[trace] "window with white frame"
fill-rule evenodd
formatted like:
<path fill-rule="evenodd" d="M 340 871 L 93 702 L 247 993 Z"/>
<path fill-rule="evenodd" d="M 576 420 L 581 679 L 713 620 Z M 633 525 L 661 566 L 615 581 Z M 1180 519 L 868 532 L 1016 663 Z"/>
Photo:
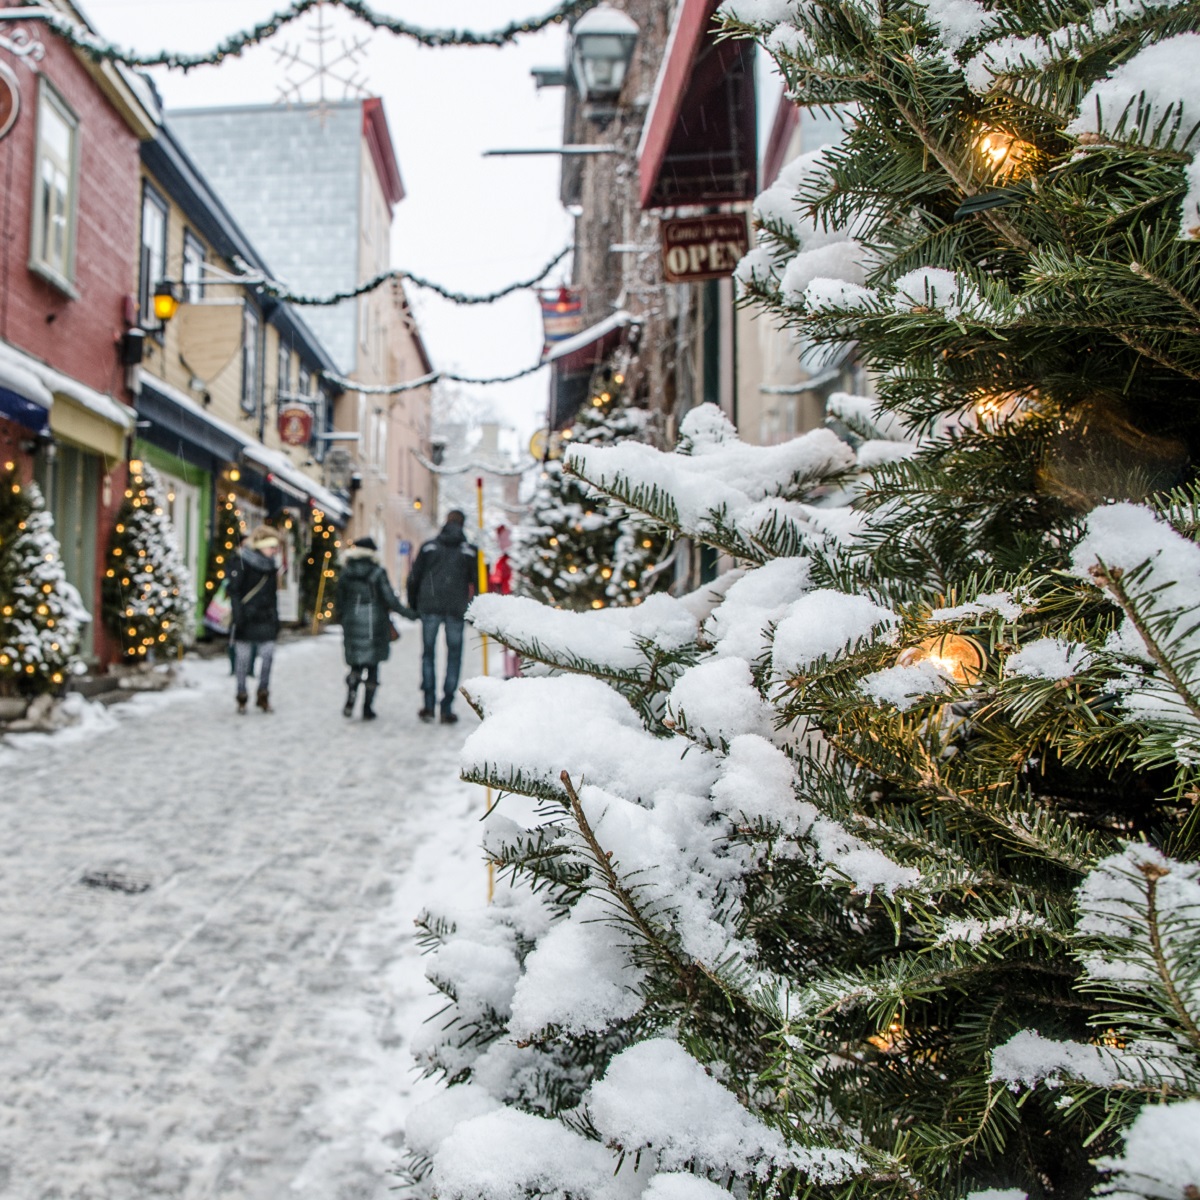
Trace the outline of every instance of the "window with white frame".
<path fill-rule="evenodd" d="M 259 405 L 259 335 L 260 325 L 258 312 L 247 302 L 243 310 L 242 381 L 241 405 L 243 412 L 250 414 L 257 413 Z"/>
<path fill-rule="evenodd" d="M 165 199 L 148 183 L 143 183 L 138 296 L 141 326 L 145 329 L 154 330 L 161 329 L 162 324 L 154 315 L 154 287 L 165 278 L 168 207 Z"/>
<path fill-rule="evenodd" d="M 281 337 L 278 345 L 277 356 L 277 402 L 285 396 L 292 394 L 291 381 L 291 349 L 287 342 Z"/>
<path fill-rule="evenodd" d="M 73 278 L 77 197 L 78 120 L 43 77 L 40 81 L 32 245 L 30 263 L 31 268 L 69 286 Z"/>
<path fill-rule="evenodd" d="M 183 280 L 185 301 L 189 303 L 200 303 L 204 295 L 204 265 L 206 261 L 206 251 L 202 242 L 189 230 L 185 230 L 183 249 Z"/>

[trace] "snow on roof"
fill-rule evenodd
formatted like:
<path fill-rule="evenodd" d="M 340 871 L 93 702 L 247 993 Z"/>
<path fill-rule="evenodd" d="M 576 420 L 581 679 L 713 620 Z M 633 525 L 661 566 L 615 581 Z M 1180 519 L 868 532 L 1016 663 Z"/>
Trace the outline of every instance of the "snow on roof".
<path fill-rule="evenodd" d="M 574 335 L 554 345 L 552 349 L 544 355 L 543 362 L 548 363 L 554 362 L 575 352 L 586 348 L 610 333 L 633 324 L 640 324 L 640 320 L 625 310 L 618 310 L 605 319 Z"/>
<path fill-rule="evenodd" d="M 105 420 L 127 431 L 134 428 L 136 416 L 132 409 L 112 397 L 99 392 L 10 345 L 0 343 L 0 367 L 15 381 L 24 385 L 12 389 L 48 409 L 52 407 L 53 397 L 60 396 L 84 408 Z"/>

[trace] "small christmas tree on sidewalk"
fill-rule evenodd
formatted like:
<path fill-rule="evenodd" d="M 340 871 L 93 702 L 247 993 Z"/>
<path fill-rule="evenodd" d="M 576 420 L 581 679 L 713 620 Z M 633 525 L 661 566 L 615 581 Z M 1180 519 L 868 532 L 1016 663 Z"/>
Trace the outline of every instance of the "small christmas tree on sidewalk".
<path fill-rule="evenodd" d="M 518 592 L 566 609 L 583 610 L 633 604 L 670 582 L 663 572 L 653 571 L 664 555 L 666 543 L 659 528 L 635 515 L 598 501 L 578 480 L 564 474 L 561 459 L 545 462 L 526 516 L 517 529 L 511 557 Z M 625 376 L 608 369 L 598 376 L 592 394 L 571 426 L 563 434 L 564 443 L 572 445 L 606 445 L 646 437 L 647 412 L 629 406 L 624 393 Z"/>
<path fill-rule="evenodd" d="M 82 627 L 90 618 L 76 589 L 67 581 L 50 514 L 45 510 L 40 491 L 35 484 L 21 485 L 10 462 L 0 477 L 0 695 L 33 696 L 60 691 L 70 674 L 83 668 L 78 656 Z"/>
<path fill-rule="evenodd" d="M 302 610 L 305 620 L 329 621 L 333 615 L 334 599 L 337 589 L 338 553 L 340 546 L 337 529 L 321 509 L 313 509 L 311 541 L 301 569 L 300 580 L 300 593 Z"/>
<path fill-rule="evenodd" d="M 230 492 L 219 496 L 217 514 L 217 529 L 210 544 L 207 558 L 204 599 L 207 605 L 222 587 L 228 573 L 228 566 L 246 533 L 246 523 L 238 507 L 236 493 Z"/>
<path fill-rule="evenodd" d="M 165 494 L 156 473 L 148 463 L 134 459 L 130 464 L 129 484 L 112 533 L 104 578 L 102 597 L 104 624 L 120 642 L 125 663 L 138 663 L 166 657 L 179 648 L 190 633 L 193 619 L 189 575 L 165 508 Z"/>

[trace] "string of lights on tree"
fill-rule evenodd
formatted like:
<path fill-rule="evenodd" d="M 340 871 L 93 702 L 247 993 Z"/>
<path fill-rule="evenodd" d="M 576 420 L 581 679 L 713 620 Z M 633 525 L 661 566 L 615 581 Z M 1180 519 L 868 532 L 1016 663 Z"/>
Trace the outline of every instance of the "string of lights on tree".
<path fill-rule="evenodd" d="M 354 288 L 320 296 L 294 292 L 285 284 L 276 280 L 256 278 L 246 263 L 239 261 L 238 265 L 246 277 L 245 282 L 254 286 L 264 295 L 276 300 L 303 307 L 328 307 L 371 293 L 388 282 L 409 282 L 420 288 L 431 291 L 454 304 L 466 306 L 490 304 L 517 292 L 533 288 L 544 281 L 551 272 L 571 251 L 573 247 L 566 247 L 559 252 L 535 275 L 525 280 L 514 282 L 490 293 L 478 294 L 456 292 L 405 269 L 396 268 L 383 271 Z"/>
<path fill-rule="evenodd" d="M 102 589 L 102 618 L 121 646 L 126 663 L 166 656 L 181 647 L 193 615 L 189 574 L 165 509 L 164 490 L 154 468 L 139 459 L 130 462 L 129 484 L 114 527 Z"/>
<path fill-rule="evenodd" d="M 363 0 L 297 0 L 251 28 L 228 36 L 210 51 L 190 54 L 164 50 L 144 54 L 119 46 L 96 35 L 63 14 L 47 8 L 19 8 L 0 11 L 0 20 L 36 20 L 44 23 L 67 42 L 97 61 L 117 62 L 132 68 L 165 67 L 185 72 L 201 66 L 219 64 L 227 58 L 240 56 L 244 51 L 268 39 L 318 5 L 341 8 L 375 30 L 381 30 L 431 48 L 461 46 L 503 46 L 551 26 L 572 20 L 595 6 L 599 0 L 568 0 L 540 17 L 511 22 L 491 32 L 448 29 L 427 29 L 378 12 Z"/>
<path fill-rule="evenodd" d="M 314 618 L 322 622 L 332 620 L 338 572 L 338 551 L 340 547 L 336 528 L 321 509 L 314 509 L 312 515 L 311 540 L 308 552 L 301 567 L 300 586 L 301 607 L 306 620 Z"/>
<path fill-rule="evenodd" d="M 67 581 L 59 544 L 53 533 L 53 518 L 45 509 L 41 494 L 35 484 L 22 485 L 15 473 L 15 463 L 7 462 L 0 480 L 0 688 L 0 695 L 34 696 L 60 690 L 68 674 L 82 668 L 77 656 L 83 625 L 90 619 L 75 588 Z"/>
<path fill-rule="evenodd" d="M 547 460 L 526 516 L 518 527 L 511 557 L 520 593 L 573 611 L 639 604 L 649 593 L 671 582 L 658 567 L 669 549 L 662 529 L 620 507 L 598 503 L 578 480 L 564 473 L 561 460 Z M 609 445 L 645 435 L 646 411 L 629 406 L 625 374 L 611 365 L 597 372 L 588 402 L 563 434 L 564 441 L 589 445 Z"/>
<path fill-rule="evenodd" d="M 237 498 L 235 492 L 226 492 L 221 495 L 217 519 L 219 528 L 210 545 L 205 584 L 206 596 L 212 596 L 226 578 L 228 562 L 246 533 L 246 523 L 237 504 Z"/>

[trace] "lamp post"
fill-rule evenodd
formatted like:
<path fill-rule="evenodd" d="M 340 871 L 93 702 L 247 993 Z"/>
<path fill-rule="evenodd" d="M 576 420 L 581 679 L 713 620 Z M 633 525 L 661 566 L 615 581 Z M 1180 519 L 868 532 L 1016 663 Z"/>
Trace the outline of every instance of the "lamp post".
<path fill-rule="evenodd" d="M 615 101 L 622 90 L 639 32 L 638 27 L 631 17 L 606 3 L 601 3 L 579 18 L 572 31 L 571 67 L 578 93 L 584 102 L 599 100 Z"/>

